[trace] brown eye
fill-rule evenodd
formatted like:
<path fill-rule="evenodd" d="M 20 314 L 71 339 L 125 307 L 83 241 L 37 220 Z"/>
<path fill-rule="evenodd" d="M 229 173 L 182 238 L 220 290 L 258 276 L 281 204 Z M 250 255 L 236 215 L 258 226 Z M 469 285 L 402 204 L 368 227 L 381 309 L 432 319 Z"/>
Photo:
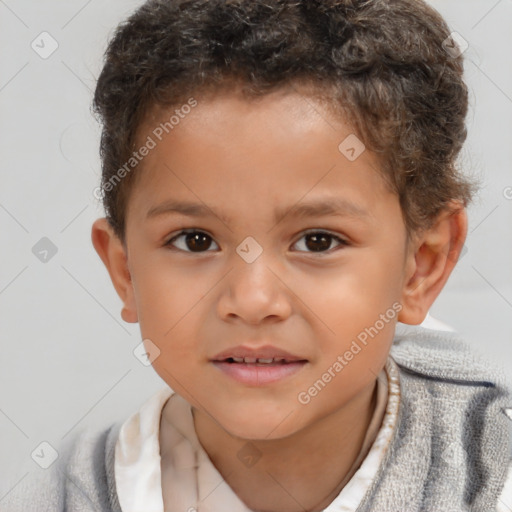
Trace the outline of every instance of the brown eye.
<path fill-rule="evenodd" d="M 313 231 L 305 234 L 301 239 L 301 241 L 303 237 L 306 241 L 304 245 L 308 251 L 313 252 L 326 252 L 331 246 L 333 239 L 340 244 L 338 245 L 349 245 L 346 241 L 337 236 L 321 231 Z"/>
<path fill-rule="evenodd" d="M 201 231 L 195 230 L 191 230 L 189 231 L 183 231 L 165 243 L 165 246 L 179 247 L 177 248 L 186 252 L 207 252 L 213 240 L 209 235 Z M 183 238 L 183 241 L 179 244 L 174 244 L 174 242 Z"/>
<path fill-rule="evenodd" d="M 187 252 L 197 253 L 208 252 L 212 244 L 213 240 L 207 233 L 197 230 L 183 230 L 164 244 L 167 247 Z M 313 231 L 304 234 L 301 240 L 305 239 L 305 248 L 306 252 L 317 253 L 321 253 L 328 252 L 332 245 L 333 241 L 337 242 L 339 246 L 345 246 L 350 245 L 344 239 L 329 233 L 321 231 Z"/>

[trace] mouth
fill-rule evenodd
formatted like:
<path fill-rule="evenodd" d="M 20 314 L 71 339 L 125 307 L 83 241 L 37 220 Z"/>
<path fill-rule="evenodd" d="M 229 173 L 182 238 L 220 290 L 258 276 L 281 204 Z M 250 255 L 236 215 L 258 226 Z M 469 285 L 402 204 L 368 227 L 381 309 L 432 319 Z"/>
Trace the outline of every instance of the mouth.
<path fill-rule="evenodd" d="M 213 357 L 211 361 L 215 363 L 219 363 L 255 365 L 280 365 L 301 362 L 307 362 L 307 359 L 295 355 L 282 349 L 269 345 L 257 348 L 241 345 L 236 347 L 222 351 Z"/>
<path fill-rule="evenodd" d="M 210 362 L 226 376 L 240 383 L 253 387 L 268 385 L 285 379 L 295 374 L 305 367 L 309 360 L 298 357 L 274 347 L 267 346 L 256 350 L 245 347 L 238 347 L 228 350 L 218 355 Z"/>

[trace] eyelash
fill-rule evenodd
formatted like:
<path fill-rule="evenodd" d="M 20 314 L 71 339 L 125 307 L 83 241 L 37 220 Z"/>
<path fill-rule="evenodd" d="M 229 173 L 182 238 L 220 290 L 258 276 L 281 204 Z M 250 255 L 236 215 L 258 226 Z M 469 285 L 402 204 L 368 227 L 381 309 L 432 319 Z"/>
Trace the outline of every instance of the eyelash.
<path fill-rule="evenodd" d="M 296 243 L 304 237 L 308 235 L 317 234 L 321 234 L 326 235 L 341 244 L 336 248 L 318 252 L 310 251 L 298 251 L 323 256 L 321 255 L 328 254 L 337 250 L 341 247 L 349 246 L 350 245 L 348 241 L 327 231 L 317 230 L 309 230 L 301 234 L 303 235 L 298 239 Z M 186 253 L 197 254 L 213 252 L 209 250 L 196 252 L 177 248 L 172 245 L 173 242 L 182 236 L 193 233 L 199 233 L 207 235 L 213 242 L 213 238 L 207 233 L 198 229 L 191 228 L 189 229 L 184 229 L 163 244 L 164 246 L 174 251 L 181 251 Z"/>

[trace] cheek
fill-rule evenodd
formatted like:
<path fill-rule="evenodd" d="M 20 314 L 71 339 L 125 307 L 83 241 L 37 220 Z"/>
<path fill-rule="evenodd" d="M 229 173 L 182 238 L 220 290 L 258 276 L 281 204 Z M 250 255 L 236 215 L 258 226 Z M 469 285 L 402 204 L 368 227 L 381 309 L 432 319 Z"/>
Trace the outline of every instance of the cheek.
<path fill-rule="evenodd" d="M 174 267 L 170 264 L 170 260 L 160 258 L 153 261 L 148 261 L 136 267 L 136 279 L 134 283 L 140 328 L 143 336 L 149 337 L 153 336 L 163 339 L 165 344 L 171 338 L 175 328 L 188 323 L 184 320 L 194 315 L 194 308 L 212 285 L 208 285 L 209 280 L 199 277 L 194 279 L 192 284 L 187 270 Z"/>
<path fill-rule="evenodd" d="M 137 284 L 136 289 L 140 331 L 143 337 L 151 339 L 160 349 L 162 354 L 159 365 L 180 370 L 185 360 L 189 365 L 204 355 L 200 344 L 205 338 L 205 308 L 211 308 L 209 293 L 218 281 L 218 275 L 202 273 L 171 264 L 170 259 L 160 257 L 141 265 L 137 275 Z M 190 356 L 192 349 L 197 355 L 194 360 Z"/>
<path fill-rule="evenodd" d="M 378 251 L 373 248 L 359 248 L 342 260 L 338 264 L 323 272 L 302 273 L 293 289 L 304 306 L 304 314 L 315 314 L 324 326 L 327 334 L 334 334 L 338 336 L 353 336 L 360 330 L 372 324 L 400 298 L 400 280 L 401 276 L 400 257 L 395 250 Z"/>
<path fill-rule="evenodd" d="M 298 294 L 307 306 L 304 310 L 311 318 L 310 322 L 319 328 L 317 340 L 318 346 L 317 354 L 322 360 L 322 364 L 327 369 L 336 363 L 338 356 L 344 357 L 342 363 L 343 369 L 332 388 L 338 388 L 338 392 L 355 392 L 370 382 L 384 365 L 394 336 L 394 331 L 398 315 L 401 308 L 398 282 L 400 273 L 400 254 L 391 248 L 383 249 L 379 251 L 373 247 L 367 249 L 359 248 L 353 257 L 348 257 L 337 267 L 322 277 L 317 274 L 301 280 L 301 288 Z M 317 314 L 312 316 L 311 311 Z"/>

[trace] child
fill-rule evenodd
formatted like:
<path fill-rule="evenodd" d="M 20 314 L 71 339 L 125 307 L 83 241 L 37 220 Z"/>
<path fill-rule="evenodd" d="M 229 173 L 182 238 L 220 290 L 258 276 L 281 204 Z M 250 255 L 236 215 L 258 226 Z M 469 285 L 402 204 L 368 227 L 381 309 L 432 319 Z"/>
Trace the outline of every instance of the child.
<path fill-rule="evenodd" d="M 102 196 L 107 216 L 94 222 L 91 239 L 123 303 L 122 319 L 140 324 L 146 355 L 166 385 L 133 416 L 97 432 L 82 433 L 66 448 L 35 493 L 20 485 L 6 498 L 11 510 L 162 512 L 436 511 L 495 511 L 510 508 L 512 492 L 506 476 L 511 462 L 508 408 L 512 406 L 511 389 L 500 372 L 471 351 L 455 334 L 419 327 L 457 262 L 467 234 L 466 208 L 475 187 L 456 168 L 456 159 L 466 137 L 467 88 L 463 80 L 463 59 L 443 18 L 432 8 L 417 0 L 149 0 L 118 28 L 108 48 L 93 103 L 103 123 L 101 151 L 103 165 Z"/>

